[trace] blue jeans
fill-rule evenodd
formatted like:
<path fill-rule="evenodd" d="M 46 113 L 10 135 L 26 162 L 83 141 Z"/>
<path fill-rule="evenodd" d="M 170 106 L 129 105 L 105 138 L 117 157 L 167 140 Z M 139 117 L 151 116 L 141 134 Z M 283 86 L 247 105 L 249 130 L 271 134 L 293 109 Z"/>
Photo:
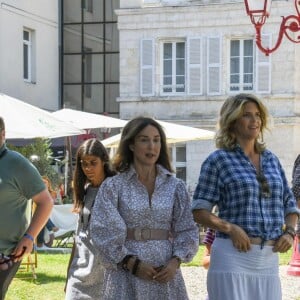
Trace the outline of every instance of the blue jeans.
<path fill-rule="evenodd" d="M 55 227 L 55 225 L 50 218 L 49 218 L 46 224 L 42 229 L 38 235 L 37 238 L 37 243 L 39 244 L 43 244 L 44 242 L 44 238 L 45 227 L 46 227 L 49 231 L 52 231 L 53 227 Z"/>
<path fill-rule="evenodd" d="M 53 231 L 52 230 L 55 226 L 55 225 L 50 218 L 49 218 L 45 226 L 46 226 L 46 227 L 49 231 Z"/>

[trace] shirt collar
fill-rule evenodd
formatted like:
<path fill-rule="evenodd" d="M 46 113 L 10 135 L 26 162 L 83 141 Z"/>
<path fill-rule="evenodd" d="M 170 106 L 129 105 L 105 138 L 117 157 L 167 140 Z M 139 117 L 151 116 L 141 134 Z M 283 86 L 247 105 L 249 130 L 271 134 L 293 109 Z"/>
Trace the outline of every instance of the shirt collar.
<path fill-rule="evenodd" d="M 260 154 L 262 160 L 267 160 L 272 158 L 272 154 L 268 149 L 264 149 L 266 150 L 263 150 Z M 245 155 L 243 150 L 239 144 L 236 144 L 234 148 L 234 151 L 236 151 L 243 154 L 244 155 Z"/>
<path fill-rule="evenodd" d="M 172 175 L 172 173 L 159 164 L 156 164 L 157 173 L 157 177 L 170 176 Z M 137 173 L 132 163 L 126 175 L 128 180 L 129 180 L 135 176 L 137 179 Z"/>

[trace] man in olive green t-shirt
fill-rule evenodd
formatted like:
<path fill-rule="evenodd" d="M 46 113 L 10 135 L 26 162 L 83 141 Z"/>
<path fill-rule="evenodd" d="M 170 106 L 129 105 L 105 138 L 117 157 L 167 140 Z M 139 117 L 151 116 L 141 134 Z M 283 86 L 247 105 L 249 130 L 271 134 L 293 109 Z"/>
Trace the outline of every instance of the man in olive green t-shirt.
<path fill-rule="evenodd" d="M 53 201 L 47 190 L 37 169 L 24 157 L 20 154 L 14 151 L 8 150 L 5 144 L 5 126 L 3 118 L 0 116 L 0 251 L 1 255 L 0 260 L 0 300 L 3 300 L 7 291 L 8 287 L 17 271 L 23 257 L 27 254 L 31 253 L 34 240 L 47 221 L 51 212 L 53 205 Z M 26 209 L 30 198 L 36 205 L 36 209 L 29 225 L 26 216 Z M 4 257 L 12 259 L 7 262 Z"/>

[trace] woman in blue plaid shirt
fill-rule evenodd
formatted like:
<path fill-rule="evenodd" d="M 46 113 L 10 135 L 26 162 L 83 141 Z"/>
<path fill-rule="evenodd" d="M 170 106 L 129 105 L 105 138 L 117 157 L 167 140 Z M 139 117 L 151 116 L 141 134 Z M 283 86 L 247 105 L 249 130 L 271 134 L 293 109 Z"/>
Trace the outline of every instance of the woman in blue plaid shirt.
<path fill-rule="evenodd" d="M 193 212 L 195 221 L 216 230 L 216 237 L 211 250 L 211 261 L 207 279 L 207 287 L 210 300 L 272 300 L 282 300 L 279 274 L 279 261 L 278 252 L 286 252 L 292 247 L 295 227 L 299 214 L 293 194 L 289 186 L 281 165 L 277 157 L 267 149 L 263 140 L 263 133 L 266 128 L 268 115 L 266 107 L 257 97 L 249 94 L 239 94 L 227 99 L 221 108 L 219 124 L 219 129 L 216 136 L 216 145 L 218 149 L 211 154 L 202 165 L 199 180 L 193 199 Z M 216 216 L 210 212 L 214 205 L 218 205 L 220 215 Z"/>

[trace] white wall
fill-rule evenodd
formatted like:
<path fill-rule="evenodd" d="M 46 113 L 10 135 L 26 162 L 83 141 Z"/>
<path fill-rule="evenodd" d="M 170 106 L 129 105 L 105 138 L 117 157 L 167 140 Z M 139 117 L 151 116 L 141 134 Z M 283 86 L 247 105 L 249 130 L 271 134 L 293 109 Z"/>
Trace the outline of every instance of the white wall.
<path fill-rule="evenodd" d="M 37 0 L 15 1 L 8 0 L 4 1 L 0 1 L 0 91 L 11 96 L 48 110 L 54 110 L 58 109 L 59 102 L 58 95 L 58 76 L 59 72 L 58 57 L 58 9 L 57 5 L 58 1 L 48 0 Z M 35 51 L 36 81 L 32 83 L 25 82 L 23 79 L 23 28 L 25 27 L 35 31 Z"/>

